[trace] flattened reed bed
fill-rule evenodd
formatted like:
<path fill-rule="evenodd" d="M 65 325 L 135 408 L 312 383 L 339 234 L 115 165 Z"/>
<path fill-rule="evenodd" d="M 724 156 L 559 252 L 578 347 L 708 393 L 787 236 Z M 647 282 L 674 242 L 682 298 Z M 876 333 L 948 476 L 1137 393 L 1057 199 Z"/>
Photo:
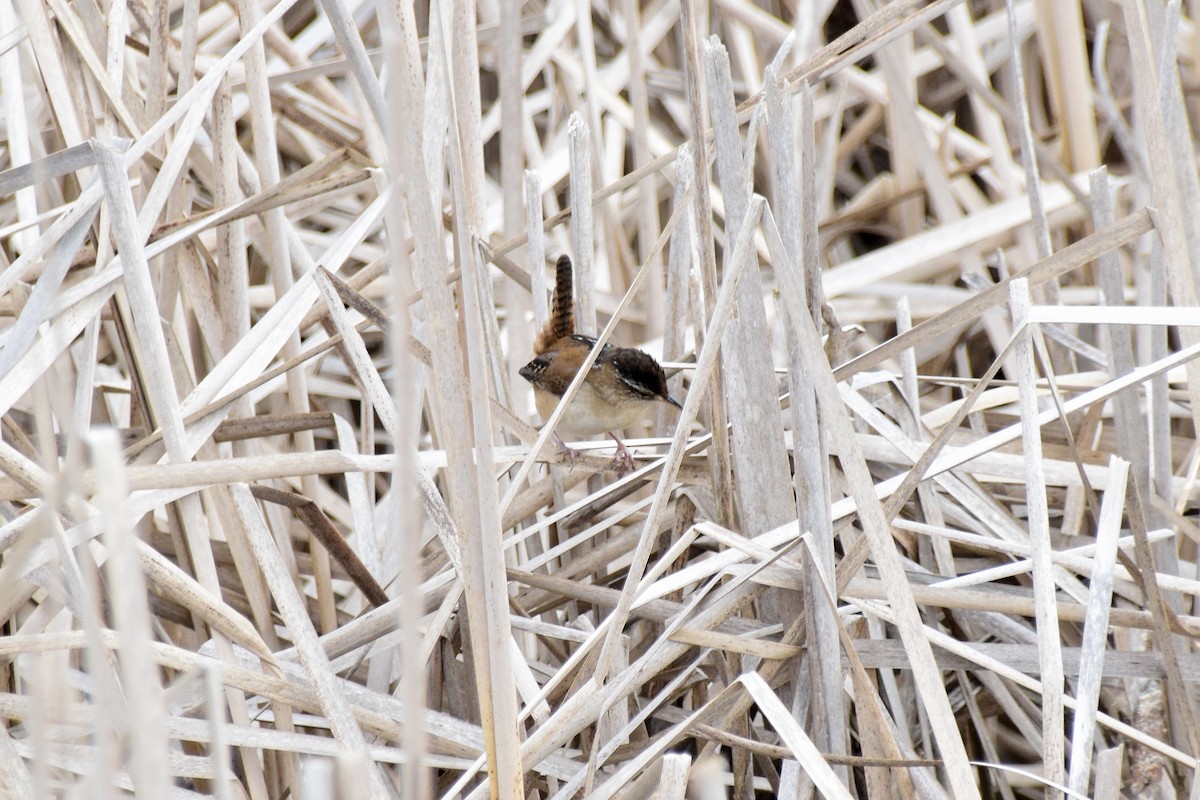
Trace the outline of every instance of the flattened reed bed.
<path fill-rule="evenodd" d="M 125 2 L 0 0 L 0 412 L 0 783 L 6 796 L 341 798 L 1163 797 L 1196 794 L 1200 604 L 1197 505 L 1200 324 L 1197 307 L 1196 21 L 1179 0 L 1073 4 L 1015 0 L 614 3 Z M 573 458 L 557 451 L 519 372 L 547 315 L 552 262 L 564 251 L 575 257 L 580 330 L 661 356 L 682 411 L 664 408 L 627 433 L 637 467 L 615 476 L 610 443 L 576 443 Z"/>

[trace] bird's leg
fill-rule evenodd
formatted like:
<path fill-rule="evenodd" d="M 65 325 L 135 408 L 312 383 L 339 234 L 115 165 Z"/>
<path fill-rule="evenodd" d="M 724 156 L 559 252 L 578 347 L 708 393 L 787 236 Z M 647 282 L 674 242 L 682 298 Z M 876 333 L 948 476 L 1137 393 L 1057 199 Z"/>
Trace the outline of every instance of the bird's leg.
<path fill-rule="evenodd" d="M 569 447 L 561 437 L 555 432 L 553 436 L 558 446 L 558 453 L 563 456 L 568 463 L 569 467 L 573 469 L 579 457 L 579 452 Z"/>
<path fill-rule="evenodd" d="M 617 471 L 619 477 L 622 477 L 635 469 L 635 462 L 632 454 L 623 442 L 615 432 L 608 432 L 606 435 L 613 439 L 616 443 L 617 447 L 615 456 L 612 463 L 612 467 Z"/>

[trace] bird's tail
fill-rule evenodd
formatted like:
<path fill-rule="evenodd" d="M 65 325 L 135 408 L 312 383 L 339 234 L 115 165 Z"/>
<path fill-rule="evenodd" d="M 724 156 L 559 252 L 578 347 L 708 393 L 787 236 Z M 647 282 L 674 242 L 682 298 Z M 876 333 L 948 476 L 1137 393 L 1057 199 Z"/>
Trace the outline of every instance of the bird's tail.
<path fill-rule="evenodd" d="M 573 275 L 571 258 L 562 254 L 557 261 L 555 291 L 551 316 L 546 326 L 539 335 L 535 347 L 535 352 L 540 354 L 558 340 L 574 333 L 575 329 L 573 299 Z"/>

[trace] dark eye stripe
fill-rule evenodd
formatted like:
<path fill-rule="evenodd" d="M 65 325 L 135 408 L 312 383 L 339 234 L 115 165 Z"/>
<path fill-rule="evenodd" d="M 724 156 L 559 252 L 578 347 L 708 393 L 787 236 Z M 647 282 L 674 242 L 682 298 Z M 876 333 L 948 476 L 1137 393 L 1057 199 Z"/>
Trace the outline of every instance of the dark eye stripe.
<path fill-rule="evenodd" d="M 647 398 L 653 398 L 658 395 L 652 390 L 645 385 L 625 375 L 620 375 L 620 380 L 637 394 Z"/>

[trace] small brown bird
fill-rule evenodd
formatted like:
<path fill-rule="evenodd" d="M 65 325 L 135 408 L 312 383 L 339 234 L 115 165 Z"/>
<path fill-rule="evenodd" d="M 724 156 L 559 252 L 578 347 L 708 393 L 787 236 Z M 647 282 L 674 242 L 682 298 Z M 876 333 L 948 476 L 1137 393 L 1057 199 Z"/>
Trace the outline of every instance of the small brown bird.
<path fill-rule="evenodd" d="M 604 432 L 618 444 L 613 466 L 623 475 L 634 468 L 634 459 L 616 432 L 638 420 L 653 403 L 661 401 L 682 408 L 669 394 L 664 370 L 655 359 L 644 351 L 605 344 L 589 373 L 559 421 L 556 431 L 566 436 L 592 436 Z M 557 262 L 555 292 L 551 317 L 535 342 L 535 358 L 521 369 L 519 374 L 534 386 L 536 407 L 544 420 L 549 418 L 597 340 L 592 337 L 575 333 L 572 265 L 569 257 L 563 254 Z M 558 444 L 567 449 L 561 437 Z"/>

